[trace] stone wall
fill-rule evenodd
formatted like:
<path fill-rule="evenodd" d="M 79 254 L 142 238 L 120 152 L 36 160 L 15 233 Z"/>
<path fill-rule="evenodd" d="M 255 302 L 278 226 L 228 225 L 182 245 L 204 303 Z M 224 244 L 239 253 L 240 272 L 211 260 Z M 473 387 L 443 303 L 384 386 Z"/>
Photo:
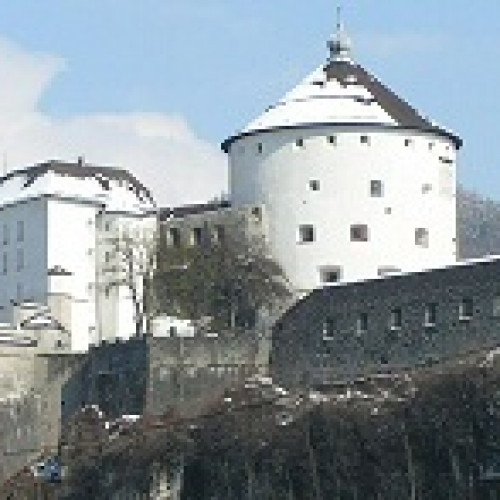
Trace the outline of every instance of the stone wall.
<path fill-rule="evenodd" d="M 24 467 L 30 461 L 40 455 L 42 444 L 42 436 L 36 424 L 40 421 L 43 410 L 41 398 L 33 393 L 25 393 L 0 400 L 0 480 L 4 481 Z"/>
<path fill-rule="evenodd" d="M 241 383 L 245 377 L 267 368 L 266 350 L 261 348 L 263 343 L 253 331 L 236 334 L 228 333 L 210 334 L 198 333 L 193 337 L 142 337 L 91 348 L 80 366 L 62 387 L 62 418 L 63 426 L 82 406 L 95 404 L 111 418 L 126 414 L 144 414 L 160 415 L 171 412 L 188 416 L 193 416 L 220 396 L 228 386 Z"/>
<path fill-rule="evenodd" d="M 404 369 L 449 358 L 500 343 L 500 260 L 491 258 L 426 272 L 399 275 L 318 289 L 292 307 L 274 327 L 271 357 L 271 373 L 276 379 L 289 386 L 329 383 L 333 381 L 349 380 L 368 374 Z M 426 309 L 430 304 L 435 304 L 436 317 L 434 325 L 426 325 Z M 401 326 L 390 325 L 395 313 L 399 308 L 401 319 Z M 470 318 L 461 317 L 461 311 L 465 306 L 472 309 Z M 365 320 L 366 329 L 361 328 Z"/>
<path fill-rule="evenodd" d="M 150 383 L 148 393 L 148 411 L 156 415 L 171 411 L 181 415 L 194 416 L 222 395 L 225 389 L 242 383 L 245 378 L 256 372 L 261 361 L 259 357 L 259 344 L 253 331 L 235 334 L 227 332 L 208 336 L 200 334 L 193 337 L 150 338 Z"/>

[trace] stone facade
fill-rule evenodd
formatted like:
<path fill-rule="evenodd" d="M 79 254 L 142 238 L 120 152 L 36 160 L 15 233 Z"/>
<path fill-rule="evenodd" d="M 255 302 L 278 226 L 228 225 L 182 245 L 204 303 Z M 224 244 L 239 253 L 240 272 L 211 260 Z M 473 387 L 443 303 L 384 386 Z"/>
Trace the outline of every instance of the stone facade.
<path fill-rule="evenodd" d="M 201 332 L 192 337 L 167 337 L 157 338 L 146 336 L 91 348 L 80 368 L 67 380 L 62 389 L 62 421 L 63 427 L 78 410 L 86 405 L 98 405 L 111 419 L 126 414 L 145 414 L 160 415 L 170 412 L 186 416 L 193 416 L 220 396 L 228 386 L 242 382 L 245 377 L 268 368 L 265 342 L 252 332 L 236 335 L 230 333 L 208 334 Z"/>
<path fill-rule="evenodd" d="M 271 374 L 287 386 L 328 384 L 335 381 L 350 380 L 369 374 L 406 369 L 464 354 L 478 349 L 496 346 L 500 341 L 500 258 L 493 257 L 428 271 L 408 274 L 399 274 L 383 278 L 337 285 L 316 290 L 292 307 L 274 327 L 271 354 Z"/>

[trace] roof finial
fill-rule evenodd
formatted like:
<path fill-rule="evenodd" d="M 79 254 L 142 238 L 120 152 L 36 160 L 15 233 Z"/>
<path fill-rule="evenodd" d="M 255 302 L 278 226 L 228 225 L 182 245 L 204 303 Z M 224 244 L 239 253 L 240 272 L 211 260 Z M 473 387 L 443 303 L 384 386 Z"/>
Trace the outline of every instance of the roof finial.
<path fill-rule="evenodd" d="M 342 9 L 339 4 L 337 7 L 337 13 L 336 34 L 332 36 L 328 43 L 328 47 L 330 51 L 330 62 L 337 61 L 347 61 L 351 60 L 350 53 L 351 55 L 351 41 L 345 32 L 342 20 Z"/>

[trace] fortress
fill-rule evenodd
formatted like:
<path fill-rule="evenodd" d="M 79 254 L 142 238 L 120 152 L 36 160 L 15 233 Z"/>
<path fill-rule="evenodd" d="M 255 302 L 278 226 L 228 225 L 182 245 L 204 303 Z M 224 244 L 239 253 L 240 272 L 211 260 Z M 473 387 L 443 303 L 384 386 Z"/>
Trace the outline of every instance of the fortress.
<path fill-rule="evenodd" d="M 180 207 L 159 207 L 148 188 L 124 169 L 53 161 L 10 172 L 0 179 L 0 322 L 0 356 L 4 359 L 0 381 L 0 410 L 8 416 L 12 405 L 5 395 L 32 398 L 48 400 L 48 410 L 37 416 L 41 432 L 33 433 L 32 417 L 26 418 L 26 446 L 36 455 L 42 445 L 56 446 L 60 419 L 67 419 L 84 403 L 106 403 L 118 414 L 152 409 L 163 412 L 182 403 L 184 411 L 190 412 L 193 401 L 201 400 L 250 375 L 269 368 L 272 377 L 285 386 L 323 386 L 383 372 L 400 371 L 498 345 L 500 338 L 500 257 L 457 262 L 457 154 L 463 144 L 458 135 L 432 122 L 354 61 L 350 38 L 340 24 L 328 45 L 328 59 L 260 117 L 221 143 L 229 158 L 230 200 Z M 250 231 L 265 236 L 272 257 L 281 265 L 293 288 L 295 303 L 270 328 L 270 351 L 253 341 L 256 337 L 208 336 L 194 332 L 189 321 L 152 321 L 152 332 L 136 315 L 144 304 L 144 272 L 125 275 L 114 242 L 126 239 L 134 241 L 134 263 L 139 267 L 150 258 L 148 243 L 152 234 L 160 234 L 168 246 L 195 245 L 224 238 L 224 226 L 235 218 Z"/>

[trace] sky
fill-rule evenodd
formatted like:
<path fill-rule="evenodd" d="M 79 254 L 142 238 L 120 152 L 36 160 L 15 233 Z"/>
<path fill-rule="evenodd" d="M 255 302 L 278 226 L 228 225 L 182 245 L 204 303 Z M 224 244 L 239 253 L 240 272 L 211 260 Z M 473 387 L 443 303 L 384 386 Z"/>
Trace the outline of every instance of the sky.
<path fill-rule="evenodd" d="M 201 202 L 227 191 L 227 159 L 220 149 L 220 142 L 241 128 L 276 101 L 327 58 L 326 41 L 335 28 L 336 0 L 123 0 L 0 0 L 0 150 L 1 166 L 9 170 L 50 159 L 75 160 L 81 154 L 91 163 L 126 167 L 153 190 L 161 204 L 168 205 Z M 495 199 L 500 199 L 500 150 L 499 145 L 500 79 L 500 1 L 496 0 L 467 1 L 463 0 L 342 0 L 343 18 L 354 45 L 354 58 L 424 114 L 460 135 L 465 143 L 459 157 L 459 181 L 465 186 Z"/>

